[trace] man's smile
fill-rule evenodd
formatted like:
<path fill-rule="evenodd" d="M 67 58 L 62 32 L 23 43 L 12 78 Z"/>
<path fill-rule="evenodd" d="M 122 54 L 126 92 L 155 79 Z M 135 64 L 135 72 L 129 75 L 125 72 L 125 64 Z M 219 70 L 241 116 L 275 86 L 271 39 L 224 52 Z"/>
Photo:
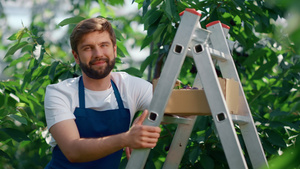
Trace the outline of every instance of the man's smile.
<path fill-rule="evenodd" d="M 102 65 L 108 62 L 108 59 L 100 59 L 102 60 L 98 60 L 90 62 L 90 65 Z"/>

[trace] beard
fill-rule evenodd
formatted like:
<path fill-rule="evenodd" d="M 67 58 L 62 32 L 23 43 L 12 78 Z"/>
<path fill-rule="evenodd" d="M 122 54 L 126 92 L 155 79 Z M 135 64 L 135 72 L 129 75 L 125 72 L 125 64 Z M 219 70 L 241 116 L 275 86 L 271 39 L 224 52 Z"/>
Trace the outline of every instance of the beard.
<path fill-rule="evenodd" d="M 79 65 L 81 69 L 89 78 L 96 79 L 102 79 L 106 77 L 106 76 L 110 74 L 111 70 L 114 68 L 115 64 L 115 57 L 111 60 L 110 60 L 107 58 L 100 58 L 102 59 L 97 58 L 89 62 L 89 64 L 86 64 L 80 61 L 80 58 L 79 61 Z M 107 65 L 103 67 L 98 67 L 97 69 L 93 69 L 92 66 L 94 62 L 99 61 L 99 60 L 104 61 L 108 64 Z"/>

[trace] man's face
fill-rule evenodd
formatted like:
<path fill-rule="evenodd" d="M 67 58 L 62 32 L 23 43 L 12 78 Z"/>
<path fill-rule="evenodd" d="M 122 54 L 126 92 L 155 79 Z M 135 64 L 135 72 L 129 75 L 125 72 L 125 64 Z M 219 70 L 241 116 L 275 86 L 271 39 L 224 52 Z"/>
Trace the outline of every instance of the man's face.
<path fill-rule="evenodd" d="M 108 32 L 100 32 L 96 31 L 87 34 L 83 36 L 79 43 L 77 47 L 78 49 L 78 54 L 74 51 L 72 51 L 73 54 L 77 64 L 79 64 L 80 67 L 84 74 L 93 79 L 101 79 L 107 76 L 111 71 L 114 67 L 115 63 L 116 51 L 116 46 L 113 46 L 112 42 L 109 36 Z"/>

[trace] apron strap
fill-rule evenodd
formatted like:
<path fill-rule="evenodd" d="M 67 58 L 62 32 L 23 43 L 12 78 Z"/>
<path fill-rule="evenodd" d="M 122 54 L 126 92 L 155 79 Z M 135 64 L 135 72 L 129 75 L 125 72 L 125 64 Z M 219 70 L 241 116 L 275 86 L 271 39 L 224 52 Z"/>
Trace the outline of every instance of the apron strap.
<path fill-rule="evenodd" d="M 84 86 L 82 78 L 82 75 L 79 80 L 79 108 L 85 108 L 85 99 Z"/>
<path fill-rule="evenodd" d="M 118 103 L 119 109 L 124 109 L 123 101 L 122 100 L 118 89 L 115 83 L 111 80 L 111 82 L 114 92 L 116 99 Z"/>
<path fill-rule="evenodd" d="M 79 90 L 79 108 L 85 108 L 85 99 L 84 86 L 82 78 L 82 75 L 79 80 L 79 88 L 78 86 Z M 118 89 L 114 82 L 111 79 L 111 82 L 114 92 L 119 108 L 120 109 L 124 109 L 124 105 L 122 100 Z"/>

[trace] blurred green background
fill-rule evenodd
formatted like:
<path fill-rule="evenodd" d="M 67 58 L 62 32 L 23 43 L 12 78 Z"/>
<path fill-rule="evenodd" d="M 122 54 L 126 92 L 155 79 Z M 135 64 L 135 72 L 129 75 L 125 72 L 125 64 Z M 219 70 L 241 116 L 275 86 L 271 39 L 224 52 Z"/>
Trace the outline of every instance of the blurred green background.
<path fill-rule="evenodd" d="M 202 12 L 201 23 L 202 27 L 212 21 L 219 20 L 223 23 L 230 26 L 230 40 L 235 42 L 232 53 L 266 156 L 269 162 L 270 168 L 300 168 L 299 126 L 300 94 L 298 90 L 300 86 L 300 60 L 300 0 L 186 0 L 135 0 L 129 1 L 119 0 L 93 1 L 65 0 L 61 1 L 51 0 L 33 0 L 29 1 L 21 0 L 0 0 L 0 7 L 0 72 L 0 169 L 37 169 L 44 168 L 51 158 L 51 150 L 46 141 L 48 134 L 46 126 L 43 104 L 46 85 L 80 74 L 78 67 L 74 64 L 69 43 L 70 32 L 76 23 L 85 18 L 101 16 L 111 20 L 117 33 L 118 43 L 118 58 L 115 71 L 124 71 L 150 81 L 159 76 L 173 39 L 180 21 L 179 13 L 186 8 L 194 8 Z M 224 153 L 215 131 L 211 117 L 203 116 L 198 119 L 179 168 L 228 168 Z M 161 125 L 162 129 L 161 138 L 156 148 L 151 151 L 145 169 L 161 168 L 176 128 L 173 124 Z M 187 57 L 178 78 L 185 84 L 192 84 L 195 74 L 195 67 L 192 59 Z M 124 155 L 120 168 L 124 168 L 127 161 Z M 238 137 L 241 137 L 237 126 Z"/>

